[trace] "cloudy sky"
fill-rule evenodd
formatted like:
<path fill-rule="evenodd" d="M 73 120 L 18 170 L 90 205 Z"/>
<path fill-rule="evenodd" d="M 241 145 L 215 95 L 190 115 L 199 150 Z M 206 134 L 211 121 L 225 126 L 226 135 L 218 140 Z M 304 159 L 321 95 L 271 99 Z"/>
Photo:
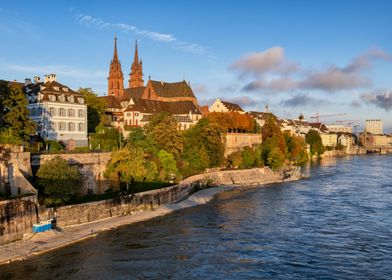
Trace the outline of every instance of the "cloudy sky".
<path fill-rule="evenodd" d="M 0 1 L 0 79 L 23 81 L 27 77 L 56 72 L 59 81 L 73 88 L 90 87 L 100 95 L 106 94 L 108 70 L 113 53 L 113 37 L 117 35 L 119 55 L 125 77 L 129 74 L 136 39 L 139 43 L 139 53 L 143 61 L 144 78 L 173 82 L 185 79 L 189 81 L 201 104 L 210 104 L 216 97 L 238 103 L 247 110 L 264 111 L 266 106 L 280 117 L 295 118 L 302 112 L 309 121 L 312 115 L 346 114 L 335 117 L 324 117 L 324 123 L 333 123 L 337 120 L 357 120 L 357 124 L 363 125 L 365 119 L 382 118 L 385 123 L 386 132 L 392 132 L 392 1 L 295 1 L 197 1 L 110 1 L 57 1 Z"/>

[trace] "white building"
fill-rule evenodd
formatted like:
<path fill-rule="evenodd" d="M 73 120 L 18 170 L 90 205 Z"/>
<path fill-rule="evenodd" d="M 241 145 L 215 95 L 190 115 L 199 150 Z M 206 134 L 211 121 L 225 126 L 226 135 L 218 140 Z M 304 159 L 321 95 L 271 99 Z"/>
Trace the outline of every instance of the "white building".
<path fill-rule="evenodd" d="M 69 147 L 88 146 L 87 135 L 87 107 L 84 103 L 84 99 L 82 95 L 72 90 L 68 87 L 57 82 L 55 74 L 46 75 L 42 83 L 39 77 L 34 77 L 34 84 L 30 79 L 26 79 L 23 89 L 29 102 L 28 109 L 30 110 L 31 118 L 37 123 L 37 132 L 44 140 L 51 140 L 62 141 Z"/>
<path fill-rule="evenodd" d="M 365 132 L 373 134 L 383 134 L 383 121 L 379 119 L 376 119 L 372 120 L 366 120 L 365 125 Z"/>
<path fill-rule="evenodd" d="M 333 147 L 337 146 L 337 138 L 338 140 L 337 134 L 331 133 L 320 133 L 320 135 L 322 142 L 323 146 L 328 147 Z"/>

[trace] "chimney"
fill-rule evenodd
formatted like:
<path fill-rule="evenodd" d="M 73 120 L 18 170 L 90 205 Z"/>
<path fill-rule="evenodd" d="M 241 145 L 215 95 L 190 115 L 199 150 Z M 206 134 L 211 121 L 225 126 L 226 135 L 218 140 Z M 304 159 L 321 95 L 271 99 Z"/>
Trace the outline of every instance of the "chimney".
<path fill-rule="evenodd" d="M 35 76 L 34 79 L 34 84 L 40 83 L 41 80 L 39 76 Z"/>
<path fill-rule="evenodd" d="M 32 84 L 32 82 L 30 78 L 25 78 L 25 86 Z"/>
<path fill-rule="evenodd" d="M 49 81 L 51 82 L 56 81 L 56 74 L 50 74 L 49 77 Z"/>
<path fill-rule="evenodd" d="M 49 77 L 51 76 L 47 74 L 45 75 L 44 76 L 44 83 L 48 83 L 49 81 Z"/>

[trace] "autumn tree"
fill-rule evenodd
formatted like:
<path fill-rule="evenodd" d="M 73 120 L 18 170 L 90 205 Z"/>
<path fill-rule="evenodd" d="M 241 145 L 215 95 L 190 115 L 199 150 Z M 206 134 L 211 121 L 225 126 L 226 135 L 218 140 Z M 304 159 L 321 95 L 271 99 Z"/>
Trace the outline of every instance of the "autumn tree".
<path fill-rule="evenodd" d="M 46 197 L 45 200 L 46 204 L 51 205 L 59 205 L 67 202 L 72 196 L 76 194 L 80 191 L 81 183 L 81 176 L 79 172 L 77 167 L 69 165 L 67 161 L 63 159 L 59 156 L 57 156 L 52 159 L 43 163 L 40 167 L 36 175 L 38 179 L 38 185 L 43 191 Z"/>
<path fill-rule="evenodd" d="M 179 130 L 177 121 L 175 120 L 173 116 L 168 113 L 162 113 L 157 115 L 153 116 L 149 123 L 145 127 L 145 132 L 148 137 L 151 137 L 159 150 L 163 149 L 164 150 L 173 154 L 177 159 L 183 151 L 183 135 Z"/>
<path fill-rule="evenodd" d="M 172 175 L 176 176 L 177 174 L 178 176 L 178 170 L 176 165 L 176 161 L 174 158 L 173 154 L 170 153 L 164 150 L 160 150 L 158 154 L 158 158 L 161 164 L 162 170 L 161 168 L 160 177 L 163 180 L 171 180 Z"/>
<path fill-rule="evenodd" d="M 98 98 L 97 94 L 93 92 L 91 88 L 79 88 L 78 92 L 82 95 L 84 99 L 87 106 L 88 131 L 89 133 L 94 132 L 96 127 L 98 126 L 102 119 L 105 113 L 105 109 L 106 105 L 104 101 L 102 99 Z"/>
<path fill-rule="evenodd" d="M 213 112 L 208 115 L 209 122 L 216 123 L 221 126 L 224 132 L 250 132 L 254 130 L 256 124 L 253 118 L 249 115 L 245 114 L 241 114 L 237 112 Z"/>
<path fill-rule="evenodd" d="M 146 161 L 144 153 L 141 148 L 126 147 L 113 152 L 111 159 L 104 174 L 107 178 L 112 179 L 112 181 L 117 179 L 121 182 L 125 183 L 127 191 L 129 190 L 129 186 L 135 181 L 143 181 L 147 174 Z"/>
<path fill-rule="evenodd" d="M 284 135 L 288 153 L 288 158 L 291 162 L 296 163 L 302 163 L 308 160 L 308 156 L 306 150 L 306 143 L 302 137 L 294 135 L 290 135 L 289 133 L 285 133 Z"/>

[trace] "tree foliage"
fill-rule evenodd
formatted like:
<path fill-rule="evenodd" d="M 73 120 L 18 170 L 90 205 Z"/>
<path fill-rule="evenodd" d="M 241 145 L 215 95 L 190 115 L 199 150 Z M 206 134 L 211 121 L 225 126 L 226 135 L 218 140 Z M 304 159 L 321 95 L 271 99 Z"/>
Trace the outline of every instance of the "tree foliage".
<path fill-rule="evenodd" d="M 274 170 L 276 170 L 280 168 L 284 165 L 285 161 L 285 156 L 282 152 L 278 147 L 274 147 L 268 155 L 267 158 L 267 165 L 271 167 Z"/>
<path fill-rule="evenodd" d="M 308 160 L 308 156 L 306 150 L 306 143 L 302 137 L 294 135 L 292 137 L 289 133 L 285 133 L 284 135 L 287 148 L 288 152 L 288 158 L 291 162 L 300 164 Z"/>
<path fill-rule="evenodd" d="M 154 142 L 159 150 L 164 150 L 173 154 L 177 158 L 183 151 L 183 135 L 179 130 L 177 121 L 175 120 L 173 116 L 168 113 L 162 113 L 157 115 L 153 116 L 149 123 L 145 127 L 145 131 L 147 136 L 151 138 Z"/>
<path fill-rule="evenodd" d="M 120 143 L 122 140 L 122 136 L 116 128 L 110 127 L 102 125 L 98 125 L 96 128 L 96 132 L 91 136 L 91 139 L 90 143 L 92 147 L 92 149 L 97 149 L 102 150 L 111 151 L 120 147 Z"/>
<path fill-rule="evenodd" d="M 221 126 L 223 132 L 249 132 L 254 131 L 256 124 L 255 120 L 250 116 L 246 114 L 241 114 L 237 112 L 213 112 L 208 115 L 207 119 L 212 123 L 216 123 Z"/>
<path fill-rule="evenodd" d="M 88 132 L 90 133 L 95 132 L 95 129 L 99 124 L 102 120 L 103 117 L 105 113 L 105 109 L 106 105 L 104 101 L 102 99 L 98 98 L 97 94 L 94 93 L 91 88 L 79 88 L 78 92 L 83 95 L 85 102 L 87 106 Z"/>
<path fill-rule="evenodd" d="M 310 151 L 311 155 L 315 155 L 319 156 L 324 153 L 324 148 L 323 146 L 321 137 L 318 131 L 311 129 L 313 130 L 309 130 L 305 137 L 306 142 L 310 145 Z"/>
<path fill-rule="evenodd" d="M 146 161 L 144 151 L 140 148 L 126 147 L 113 152 L 111 159 L 109 163 L 105 172 L 105 176 L 115 182 L 119 181 L 125 183 L 127 187 L 127 190 L 129 190 L 129 185 L 136 181 L 143 181 L 147 174 Z"/>
<path fill-rule="evenodd" d="M 160 178 L 163 180 L 171 180 L 172 175 L 177 176 L 179 175 L 178 171 L 175 158 L 174 158 L 173 154 L 170 153 L 164 150 L 160 150 L 158 154 L 158 158 L 161 164 Z"/>
<path fill-rule="evenodd" d="M 15 143 L 24 142 L 28 142 L 29 136 L 35 133 L 35 123 L 31 120 L 29 111 L 27 108 L 28 104 L 29 104 L 21 88 L 16 86 L 9 86 L 7 81 L 0 81 L 0 134 L 0 138 L 3 141 L 11 141 Z"/>
<path fill-rule="evenodd" d="M 47 204 L 51 204 L 56 205 L 62 204 L 68 201 L 71 197 L 79 192 L 81 185 L 81 177 L 77 167 L 69 165 L 67 161 L 63 159 L 59 156 L 57 156 L 52 159 L 46 162 L 41 165 L 37 173 L 38 183 L 39 187 L 42 188 L 43 192 L 46 197 Z"/>

